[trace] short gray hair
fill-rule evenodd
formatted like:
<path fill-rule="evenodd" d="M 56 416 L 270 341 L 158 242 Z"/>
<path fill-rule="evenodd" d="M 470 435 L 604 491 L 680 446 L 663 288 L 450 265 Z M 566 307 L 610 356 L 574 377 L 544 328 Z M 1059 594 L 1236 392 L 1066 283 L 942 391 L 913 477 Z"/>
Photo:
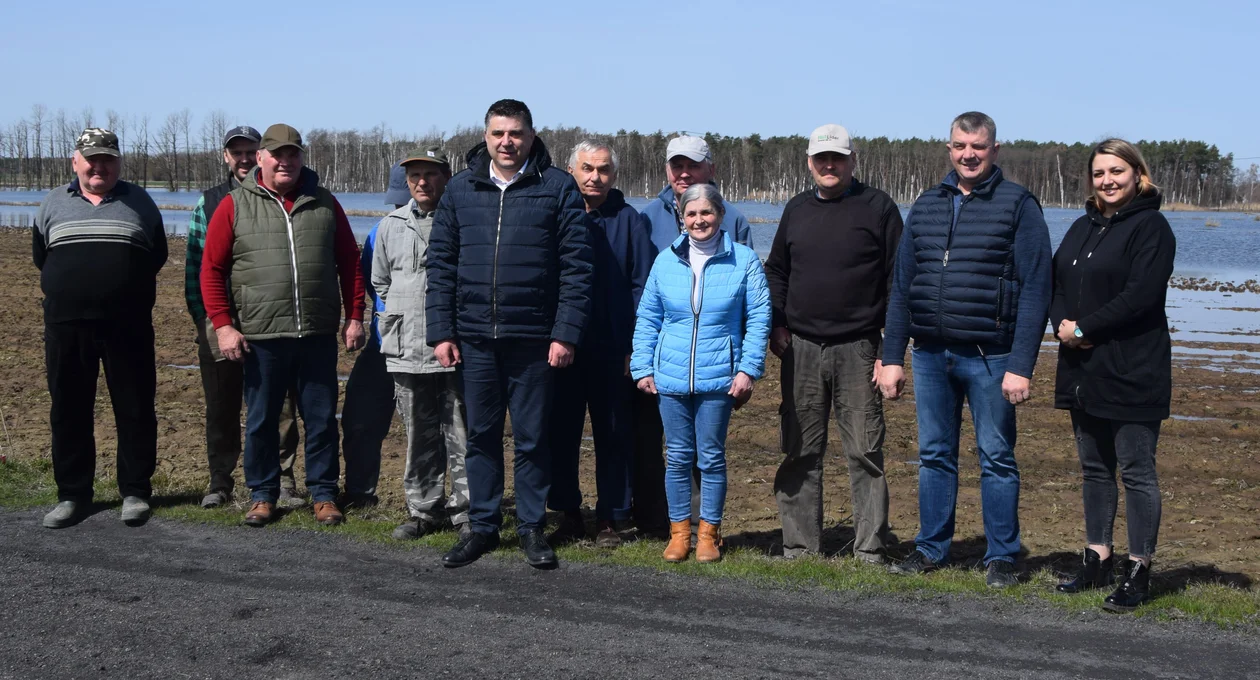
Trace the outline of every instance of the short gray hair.
<path fill-rule="evenodd" d="M 726 211 L 723 198 L 719 190 L 711 184 L 705 183 L 699 183 L 693 185 L 686 190 L 678 200 L 679 211 L 680 215 L 684 213 L 688 204 L 696 200 L 707 200 L 719 215 L 724 217 Z"/>
<path fill-rule="evenodd" d="M 987 130 L 991 142 L 997 142 L 996 124 L 990 116 L 978 111 L 971 111 L 958 115 L 953 121 L 950 128 L 951 136 L 955 128 L 972 135 L 982 129 Z"/>
<path fill-rule="evenodd" d="M 579 142 L 573 149 L 570 155 L 568 164 L 571 169 L 577 167 L 579 153 L 592 153 L 598 151 L 604 150 L 609 153 L 611 160 L 613 172 L 617 172 L 619 165 L 619 158 L 615 149 L 608 143 L 590 139 L 586 139 Z"/>

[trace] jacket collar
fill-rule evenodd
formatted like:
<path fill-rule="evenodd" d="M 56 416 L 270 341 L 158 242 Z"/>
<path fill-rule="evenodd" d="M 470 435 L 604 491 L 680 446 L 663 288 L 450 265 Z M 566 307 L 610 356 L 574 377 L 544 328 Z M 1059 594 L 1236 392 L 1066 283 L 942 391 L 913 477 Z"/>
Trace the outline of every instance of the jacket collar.
<path fill-rule="evenodd" d="M 492 183 L 489 176 L 491 160 L 488 150 L 487 144 L 483 141 L 469 151 L 465 157 L 468 169 L 473 178 L 488 183 Z M 549 153 L 541 138 L 535 137 L 527 163 L 522 181 L 532 176 L 541 177 L 544 170 L 552 166 L 552 161 Z"/>
<path fill-rule="evenodd" d="M 623 194 L 620 190 L 613 188 L 609 192 L 603 203 L 595 211 L 599 216 L 609 218 L 614 217 L 627 205 Z"/>
<path fill-rule="evenodd" d="M 1151 191 L 1144 194 L 1138 195 L 1109 218 L 1104 217 L 1092 198 L 1086 201 L 1086 213 L 1094 223 L 1101 225 L 1116 224 L 1138 213 L 1149 210 L 1159 210 L 1162 204 L 1162 195 L 1155 191 Z"/>
<path fill-rule="evenodd" d="M 992 172 L 988 178 L 972 189 L 971 195 L 984 196 L 991 195 L 998 185 L 1003 179 L 1003 174 L 1001 168 L 995 165 Z M 951 170 L 944 179 L 940 186 L 945 189 L 948 193 L 955 194 L 962 193 L 958 186 L 958 175 L 956 171 Z"/>
<path fill-rule="evenodd" d="M 689 234 L 682 234 L 671 244 L 670 248 L 681 261 L 690 265 L 690 251 Z M 731 239 L 729 234 L 724 230 L 720 230 L 718 235 L 722 240 L 721 244 L 711 259 L 721 258 L 731 254 L 733 248 Z"/>

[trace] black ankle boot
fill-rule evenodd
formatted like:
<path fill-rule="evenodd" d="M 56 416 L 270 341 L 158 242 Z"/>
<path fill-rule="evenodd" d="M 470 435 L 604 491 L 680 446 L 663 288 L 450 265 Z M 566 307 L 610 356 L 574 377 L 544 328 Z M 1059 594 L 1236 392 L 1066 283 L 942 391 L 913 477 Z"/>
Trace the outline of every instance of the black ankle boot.
<path fill-rule="evenodd" d="M 1114 612 L 1131 612 L 1147 600 L 1149 596 L 1149 567 L 1140 561 L 1130 559 L 1126 573 L 1125 578 L 1112 594 L 1105 598 L 1103 609 Z"/>
<path fill-rule="evenodd" d="M 1102 561 L 1096 551 L 1086 548 L 1083 554 L 1082 562 L 1074 579 L 1056 586 L 1056 591 L 1061 593 L 1074 594 L 1089 590 L 1111 586 L 1114 582 L 1113 555 Z"/>

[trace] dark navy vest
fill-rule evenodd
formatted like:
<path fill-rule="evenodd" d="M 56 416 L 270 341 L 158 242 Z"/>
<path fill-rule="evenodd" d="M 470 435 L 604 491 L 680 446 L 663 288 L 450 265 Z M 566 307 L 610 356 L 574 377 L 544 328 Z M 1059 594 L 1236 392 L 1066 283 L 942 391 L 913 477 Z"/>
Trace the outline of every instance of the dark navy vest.
<path fill-rule="evenodd" d="M 954 227 L 953 199 L 957 189 L 944 184 L 927 191 L 914 203 L 906 229 L 912 234 L 917 271 L 910 285 L 908 304 L 911 316 L 910 335 L 916 342 L 1010 346 L 1018 306 L 1019 288 L 1014 269 L 1013 245 L 1018 216 L 1026 200 L 1036 200 L 1028 190 L 1013 182 L 1003 180 L 1000 168 L 995 168 L 993 178 L 962 198 Z"/>

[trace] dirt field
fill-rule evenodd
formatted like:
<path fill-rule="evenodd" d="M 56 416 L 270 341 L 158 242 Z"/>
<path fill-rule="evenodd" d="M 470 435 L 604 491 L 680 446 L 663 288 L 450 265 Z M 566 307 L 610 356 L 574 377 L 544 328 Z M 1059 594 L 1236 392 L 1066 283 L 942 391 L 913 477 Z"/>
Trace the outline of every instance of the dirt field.
<path fill-rule="evenodd" d="M 1182 582 L 1218 579 L 1247 587 L 1260 573 L 1260 467 L 1256 460 L 1260 447 L 1260 375 L 1245 372 L 1223 373 L 1202 368 L 1206 360 L 1178 361 L 1174 369 L 1174 413 L 1196 419 L 1166 421 L 1161 437 L 1159 471 L 1165 501 L 1156 570 L 1166 579 Z M 1052 408 L 1054 353 L 1044 352 L 1034 382 L 1034 399 L 1020 408 L 1017 456 L 1022 471 L 1021 524 L 1030 568 L 1047 564 L 1065 568 L 1084 541 L 1079 470 L 1067 414 Z M 0 404 L 11 441 L 0 440 L 6 454 L 16 459 L 49 456 L 48 407 L 41 336 L 42 316 L 38 272 L 30 262 L 30 231 L 0 228 Z M 170 260 L 160 276 L 155 320 L 158 366 L 159 472 L 172 480 L 200 484 L 205 478 L 202 392 L 197 371 L 181 368 L 196 365 L 194 331 L 183 302 L 183 241 L 172 238 Z M 778 362 L 771 356 L 766 379 L 757 383 L 753 400 L 733 417 L 728 443 L 730 479 L 725 530 L 731 544 L 754 545 L 773 552 L 779 539 L 772 483 L 780 455 L 777 450 Z M 913 403 L 907 400 L 888 404 L 887 471 L 892 497 L 892 523 L 905 551 L 917 530 L 917 453 Z M 964 428 L 955 559 L 974 560 L 983 554 L 978 467 L 969 426 Z M 831 456 L 827 462 L 826 507 L 828 550 L 841 551 L 852 536 L 846 469 L 840 456 Z M 402 429 L 396 417 L 383 453 L 382 502 L 401 513 Z M 98 393 L 98 475 L 112 475 L 115 437 L 103 376 Z M 593 459 L 584 456 L 582 478 L 589 505 L 594 503 Z M 1116 550 L 1124 551 L 1123 502 L 1116 532 Z M 342 354 L 340 374 L 347 375 L 354 357 Z M 1253 346 L 1203 345 L 1225 350 Z M 831 442 L 838 447 L 839 437 L 833 425 Z"/>

